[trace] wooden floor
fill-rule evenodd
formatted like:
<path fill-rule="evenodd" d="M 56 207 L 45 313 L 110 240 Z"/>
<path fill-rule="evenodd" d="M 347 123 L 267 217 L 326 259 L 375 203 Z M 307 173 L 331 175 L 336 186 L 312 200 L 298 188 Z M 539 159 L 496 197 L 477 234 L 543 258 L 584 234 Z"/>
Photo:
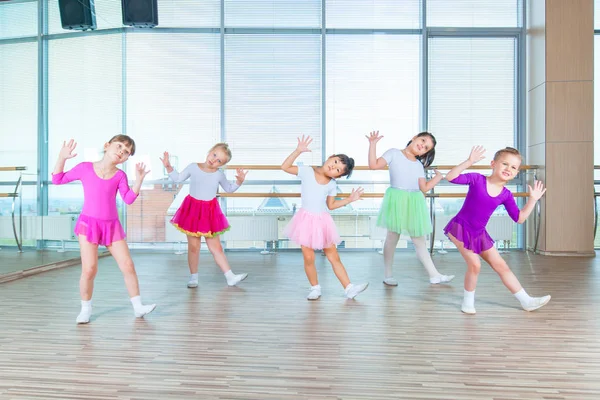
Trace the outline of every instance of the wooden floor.
<path fill-rule="evenodd" d="M 412 253 L 397 253 L 396 268 L 400 286 L 392 289 L 382 284 L 382 256 L 374 252 L 346 252 L 341 254 L 354 282 L 370 281 L 370 288 L 355 300 L 344 300 L 342 289 L 322 256 L 318 258 L 323 297 L 314 303 L 305 300 L 308 287 L 299 252 L 265 256 L 255 253 L 229 253 L 235 272 L 248 272 L 251 276 L 237 288 L 229 288 L 208 254 L 202 254 L 199 289 L 187 289 L 186 255 L 135 253 L 144 302 L 157 302 L 157 310 L 144 319 L 135 319 L 119 272 L 111 258 L 102 258 L 94 298 L 94 314 L 90 324 L 78 326 L 74 322 L 79 310 L 78 267 L 70 267 L 0 284 L 0 399 L 470 399 L 600 399 L 600 263 L 596 259 L 552 258 L 517 252 L 505 256 L 531 295 L 552 294 L 550 305 L 530 314 L 522 310 L 494 273 L 484 267 L 476 295 L 477 316 L 467 316 L 460 312 L 464 266 L 457 252 L 434 257 L 440 272 L 458 274 L 451 286 L 430 285 Z"/>

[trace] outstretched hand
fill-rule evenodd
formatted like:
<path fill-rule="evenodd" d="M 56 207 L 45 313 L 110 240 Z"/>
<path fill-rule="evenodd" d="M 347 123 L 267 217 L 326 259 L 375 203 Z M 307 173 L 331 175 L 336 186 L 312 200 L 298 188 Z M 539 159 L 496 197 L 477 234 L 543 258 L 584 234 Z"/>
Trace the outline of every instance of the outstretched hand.
<path fill-rule="evenodd" d="M 138 162 L 140 163 L 137 163 L 135 168 L 136 172 L 136 179 L 139 181 L 143 180 L 145 177 L 150 171 L 151 170 L 147 170 L 146 172 L 146 167 L 144 163 L 142 162 Z"/>
<path fill-rule="evenodd" d="M 308 147 L 312 141 L 312 139 L 310 136 L 306 136 L 305 138 L 304 134 L 301 138 L 299 136 L 297 139 L 298 141 L 297 150 L 302 153 L 305 152 L 309 152 L 311 151 Z"/>
<path fill-rule="evenodd" d="M 469 161 L 473 164 L 474 164 L 480 161 L 485 158 L 484 153 L 487 151 L 482 147 L 484 146 L 474 146 L 471 151 L 469 158 Z"/>
<path fill-rule="evenodd" d="M 241 185 L 244 181 L 247 173 L 248 173 L 247 169 L 246 171 L 242 170 L 244 169 L 238 168 L 236 170 L 236 181 L 237 185 Z"/>
<path fill-rule="evenodd" d="M 360 199 L 364 192 L 364 190 L 362 187 L 358 187 L 358 188 L 352 190 L 351 194 L 348 197 L 350 201 L 351 203 Z"/>
<path fill-rule="evenodd" d="M 163 158 L 159 158 L 163 164 L 164 167 L 167 168 L 172 168 L 171 164 L 170 163 L 169 153 L 165 151 L 163 154 Z"/>
<path fill-rule="evenodd" d="M 546 189 L 541 181 L 535 181 L 533 189 L 530 185 L 528 185 L 529 191 L 529 196 L 537 201 L 538 200 L 543 196 L 546 191 Z"/>
<path fill-rule="evenodd" d="M 59 157 L 65 160 L 75 157 L 77 154 L 72 152 L 76 149 L 77 144 L 72 138 L 68 143 L 63 141 L 63 145 L 59 153 Z"/>
<path fill-rule="evenodd" d="M 369 135 L 365 135 L 365 136 L 369 141 L 371 146 L 375 144 L 384 137 L 383 135 L 379 135 L 379 131 L 371 131 Z"/>

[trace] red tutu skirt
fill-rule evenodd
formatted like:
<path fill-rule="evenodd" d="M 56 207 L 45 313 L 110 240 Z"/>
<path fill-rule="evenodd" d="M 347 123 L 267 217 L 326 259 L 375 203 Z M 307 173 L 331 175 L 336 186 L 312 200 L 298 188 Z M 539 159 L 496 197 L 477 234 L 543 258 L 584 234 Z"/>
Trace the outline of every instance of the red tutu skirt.
<path fill-rule="evenodd" d="M 88 242 L 93 244 L 100 245 L 109 246 L 114 242 L 125 239 L 126 235 L 119 220 L 118 219 L 110 220 L 104 220 L 98 219 L 81 214 L 76 223 L 74 230 L 75 235 L 78 236 L 82 235 L 85 236 Z"/>
<path fill-rule="evenodd" d="M 170 222 L 180 231 L 189 236 L 202 237 L 212 237 L 220 235 L 231 228 L 219 205 L 217 198 L 208 201 L 198 200 L 188 195 L 173 217 Z"/>

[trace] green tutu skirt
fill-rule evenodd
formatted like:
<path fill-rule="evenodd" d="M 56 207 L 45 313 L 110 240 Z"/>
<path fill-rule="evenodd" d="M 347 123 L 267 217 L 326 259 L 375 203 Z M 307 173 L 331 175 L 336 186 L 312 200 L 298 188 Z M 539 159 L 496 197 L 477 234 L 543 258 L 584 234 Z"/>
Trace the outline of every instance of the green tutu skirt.
<path fill-rule="evenodd" d="M 390 187 L 386 191 L 378 217 L 377 225 L 390 231 L 415 237 L 425 236 L 432 232 L 432 225 L 424 194 L 420 191 L 409 191 Z"/>

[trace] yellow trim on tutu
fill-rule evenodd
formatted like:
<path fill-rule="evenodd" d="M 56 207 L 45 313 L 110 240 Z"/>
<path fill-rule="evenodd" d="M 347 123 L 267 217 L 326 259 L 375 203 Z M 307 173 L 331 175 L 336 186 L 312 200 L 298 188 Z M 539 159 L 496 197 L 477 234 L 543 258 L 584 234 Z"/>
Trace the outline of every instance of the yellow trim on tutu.
<path fill-rule="evenodd" d="M 208 233 L 196 232 L 191 232 L 179 227 L 179 225 L 175 223 L 172 223 L 173 226 L 181 232 L 189 236 L 200 237 L 206 237 L 210 238 L 221 235 L 222 234 L 228 231 L 232 227 L 227 227 L 227 228 L 223 230 L 218 232 L 214 232 L 214 233 L 209 231 Z"/>

